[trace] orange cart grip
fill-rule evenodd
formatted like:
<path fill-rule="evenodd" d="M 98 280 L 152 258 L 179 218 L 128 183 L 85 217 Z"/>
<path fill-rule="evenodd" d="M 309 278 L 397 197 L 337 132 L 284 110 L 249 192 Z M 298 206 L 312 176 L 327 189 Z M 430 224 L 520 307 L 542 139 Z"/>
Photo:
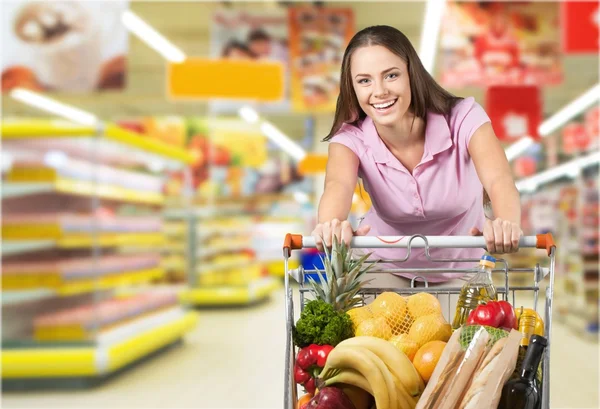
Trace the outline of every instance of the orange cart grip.
<path fill-rule="evenodd" d="M 546 249 L 548 256 L 550 256 L 552 248 L 556 248 L 556 245 L 554 241 L 553 237 L 551 233 L 545 233 L 547 234 L 542 234 L 536 235 L 537 240 L 536 247 L 536 248 L 541 249 Z"/>
<path fill-rule="evenodd" d="M 285 237 L 283 248 L 284 252 L 284 256 L 285 254 L 285 249 L 289 250 L 288 251 L 288 255 L 291 254 L 291 251 L 294 250 L 302 249 L 303 245 L 303 236 L 298 234 L 292 234 L 288 233 Z"/>

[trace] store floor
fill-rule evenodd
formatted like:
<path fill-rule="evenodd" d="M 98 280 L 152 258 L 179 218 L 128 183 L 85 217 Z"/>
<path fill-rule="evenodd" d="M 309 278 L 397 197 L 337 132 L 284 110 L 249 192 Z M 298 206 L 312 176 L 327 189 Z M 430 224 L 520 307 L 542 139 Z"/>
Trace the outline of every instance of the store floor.
<path fill-rule="evenodd" d="M 283 291 L 279 291 L 269 302 L 249 308 L 202 311 L 200 323 L 196 330 L 187 336 L 184 344 L 152 359 L 91 390 L 68 392 L 5 393 L 1 407 L 8 408 L 165 408 L 282 408 L 283 394 L 283 354 L 285 341 L 284 302 Z M 565 326 L 556 323 L 552 343 L 552 408 L 598 408 L 599 360 L 598 345 L 574 336 Z"/>

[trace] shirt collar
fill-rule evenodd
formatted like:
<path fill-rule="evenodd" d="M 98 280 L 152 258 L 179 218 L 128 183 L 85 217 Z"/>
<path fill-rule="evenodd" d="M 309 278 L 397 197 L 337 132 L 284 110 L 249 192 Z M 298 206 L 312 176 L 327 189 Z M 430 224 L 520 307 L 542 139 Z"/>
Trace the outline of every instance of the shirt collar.
<path fill-rule="evenodd" d="M 451 132 L 446 119 L 442 114 L 428 113 L 427 118 L 424 153 L 423 158 L 423 163 L 432 160 L 434 155 L 438 154 L 448 149 L 453 146 Z M 386 163 L 397 160 L 389 150 L 379 136 L 372 119 L 366 116 L 361 125 L 364 136 L 364 143 L 371 149 L 374 158 L 377 163 Z"/>

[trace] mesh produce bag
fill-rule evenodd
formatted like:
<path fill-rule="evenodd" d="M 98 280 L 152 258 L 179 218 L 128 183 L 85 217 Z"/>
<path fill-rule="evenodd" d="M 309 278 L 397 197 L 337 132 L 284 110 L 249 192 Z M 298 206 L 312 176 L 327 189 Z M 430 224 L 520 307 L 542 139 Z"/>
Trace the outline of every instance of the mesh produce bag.
<path fill-rule="evenodd" d="M 373 336 L 409 345 L 411 349 L 418 348 L 433 340 L 447 341 L 451 335 L 451 325 L 443 318 L 441 305 L 436 297 L 428 293 L 419 293 L 406 297 L 400 295 L 394 292 L 382 292 L 372 302 L 362 307 L 353 309 L 348 312 L 352 319 L 356 336 Z"/>
<path fill-rule="evenodd" d="M 473 339 L 479 331 L 483 328 L 489 335 L 488 347 L 492 347 L 497 341 L 508 336 L 510 333 L 502 329 L 487 326 L 475 325 L 470 325 L 466 326 L 463 326 L 460 335 L 459 341 L 462 348 L 466 350 Z"/>

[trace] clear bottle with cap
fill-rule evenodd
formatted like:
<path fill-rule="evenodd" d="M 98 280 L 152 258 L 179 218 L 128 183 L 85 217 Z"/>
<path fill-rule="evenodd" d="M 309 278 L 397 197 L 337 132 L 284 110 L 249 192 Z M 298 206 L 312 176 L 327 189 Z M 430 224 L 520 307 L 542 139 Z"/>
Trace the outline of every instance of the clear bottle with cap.
<path fill-rule="evenodd" d="M 453 329 L 457 329 L 466 323 L 469 314 L 479 305 L 491 301 L 497 301 L 497 292 L 492 280 L 492 271 L 495 266 L 496 261 L 494 257 L 487 255 L 483 255 L 479 263 L 479 267 L 477 272 L 462 288 L 457 303 L 456 310 L 452 326 Z"/>

